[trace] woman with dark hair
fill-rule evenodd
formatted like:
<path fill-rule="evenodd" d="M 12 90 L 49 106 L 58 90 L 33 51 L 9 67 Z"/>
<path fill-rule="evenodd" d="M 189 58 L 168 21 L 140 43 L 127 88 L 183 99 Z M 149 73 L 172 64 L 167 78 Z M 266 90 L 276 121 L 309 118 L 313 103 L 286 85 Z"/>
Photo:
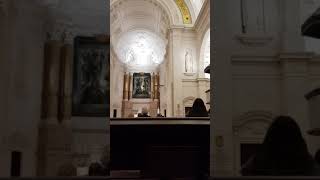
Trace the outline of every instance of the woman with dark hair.
<path fill-rule="evenodd" d="M 241 171 L 242 175 L 266 175 L 279 176 L 283 175 L 287 176 L 294 175 L 299 175 L 303 176 L 312 175 L 317 175 L 317 171 L 316 164 L 311 155 L 309 154 L 305 140 L 303 138 L 299 127 L 295 120 L 288 116 L 278 116 L 273 122 L 269 128 L 267 132 L 263 143 L 257 154 L 254 156 L 243 166 Z"/>
<path fill-rule="evenodd" d="M 206 109 L 205 105 L 202 99 L 198 98 L 197 97 L 194 102 L 192 107 L 188 115 L 186 116 L 189 117 L 208 117 L 208 113 Z"/>
<path fill-rule="evenodd" d="M 107 174 L 102 165 L 97 162 L 90 164 L 88 174 L 90 176 L 105 176 Z"/>

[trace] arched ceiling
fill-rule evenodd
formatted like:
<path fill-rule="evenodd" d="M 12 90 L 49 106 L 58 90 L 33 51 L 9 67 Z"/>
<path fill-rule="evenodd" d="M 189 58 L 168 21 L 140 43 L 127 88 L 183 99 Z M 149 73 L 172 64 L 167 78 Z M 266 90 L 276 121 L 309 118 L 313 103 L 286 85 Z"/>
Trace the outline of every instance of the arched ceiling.
<path fill-rule="evenodd" d="M 180 10 L 182 17 L 184 25 L 185 24 L 192 24 L 192 18 L 189 8 L 184 0 L 175 0 L 176 3 Z"/>
<path fill-rule="evenodd" d="M 195 20 L 198 16 L 203 5 L 205 0 L 187 0 L 185 1 L 190 1 L 190 5 L 189 6 L 191 5 L 192 8 L 190 9 L 194 12 L 191 13 L 195 14 L 193 16 Z"/>
<path fill-rule="evenodd" d="M 136 59 L 139 55 L 137 48 L 139 43 L 143 48 L 147 47 L 148 50 L 144 49 L 143 51 L 150 51 L 149 56 L 148 62 L 156 62 L 152 64 L 159 64 L 163 59 L 165 54 L 168 31 L 171 27 L 178 26 L 183 27 L 185 26 L 192 27 L 196 19 L 196 12 L 193 6 L 196 1 L 188 0 L 111 0 L 110 9 L 111 9 L 110 16 L 111 40 L 111 46 L 118 57 L 123 62 L 129 64 L 129 61 L 134 63 L 134 56 Z M 147 39 L 148 41 L 157 44 L 160 48 L 153 46 L 149 43 L 142 43 L 143 39 Z M 141 64 L 147 64 L 147 62 L 138 62 Z M 202 2 L 204 0 L 198 0 Z"/>
<path fill-rule="evenodd" d="M 165 7 L 156 0 L 114 0 L 111 4 L 111 15 L 110 19 L 111 35 L 111 46 L 117 55 L 118 59 L 130 66 L 142 67 L 151 66 L 155 67 L 163 60 L 166 48 L 166 44 L 167 34 L 172 20 Z"/>
<path fill-rule="evenodd" d="M 110 19 L 111 35 L 112 33 L 111 40 L 115 43 L 119 39 L 121 35 L 132 30 L 137 29 L 145 29 L 150 31 L 158 35 L 163 38 L 166 38 L 167 32 L 170 26 L 170 19 L 168 14 L 166 10 L 155 0 L 154 1 L 150 0 L 122 0 L 114 2 L 111 6 L 111 15 Z"/>

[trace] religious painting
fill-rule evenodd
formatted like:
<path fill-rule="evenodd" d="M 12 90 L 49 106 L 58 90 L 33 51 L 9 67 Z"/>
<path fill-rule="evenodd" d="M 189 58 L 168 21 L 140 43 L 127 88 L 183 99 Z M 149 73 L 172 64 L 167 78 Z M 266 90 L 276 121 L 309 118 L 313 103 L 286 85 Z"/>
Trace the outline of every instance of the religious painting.
<path fill-rule="evenodd" d="M 109 46 L 108 42 L 104 42 L 93 37 L 76 37 L 75 40 L 75 49 L 74 66 L 73 89 L 73 101 L 72 114 L 76 116 L 109 116 L 109 101 L 110 97 L 109 92 L 109 64 L 110 60 L 109 53 Z"/>
<path fill-rule="evenodd" d="M 132 97 L 135 98 L 151 98 L 151 74 L 149 73 L 134 73 L 133 76 L 133 92 Z"/>

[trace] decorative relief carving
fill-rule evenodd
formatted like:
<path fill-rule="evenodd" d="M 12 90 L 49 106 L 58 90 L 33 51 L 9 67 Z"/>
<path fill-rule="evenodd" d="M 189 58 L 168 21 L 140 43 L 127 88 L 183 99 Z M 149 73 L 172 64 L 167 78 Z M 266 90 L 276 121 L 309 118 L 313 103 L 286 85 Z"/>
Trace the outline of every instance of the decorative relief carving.
<path fill-rule="evenodd" d="M 70 44 L 72 44 L 75 35 L 74 34 L 74 30 L 73 25 L 69 22 L 65 21 L 61 21 L 61 22 L 48 23 L 48 27 L 47 25 L 48 30 L 46 34 L 47 38 L 47 40 L 55 40 Z"/>
<path fill-rule="evenodd" d="M 167 40 L 163 39 L 157 35 L 147 30 L 135 30 L 129 32 L 125 34 L 121 37 L 116 45 L 116 52 L 121 61 L 131 68 L 139 67 L 148 68 L 153 68 L 158 66 L 164 60 L 164 56 L 166 52 L 166 48 Z"/>
<path fill-rule="evenodd" d="M 188 7 L 184 0 L 175 0 L 176 3 L 179 8 L 183 19 L 183 23 L 186 24 L 191 24 L 192 22 L 191 15 Z"/>
<path fill-rule="evenodd" d="M 272 113 L 264 111 L 249 111 L 233 121 L 233 127 L 234 135 L 239 136 L 239 135 L 244 136 L 251 136 L 249 137 L 256 136 L 263 136 L 267 130 L 267 129 L 272 121 L 273 117 Z"/>

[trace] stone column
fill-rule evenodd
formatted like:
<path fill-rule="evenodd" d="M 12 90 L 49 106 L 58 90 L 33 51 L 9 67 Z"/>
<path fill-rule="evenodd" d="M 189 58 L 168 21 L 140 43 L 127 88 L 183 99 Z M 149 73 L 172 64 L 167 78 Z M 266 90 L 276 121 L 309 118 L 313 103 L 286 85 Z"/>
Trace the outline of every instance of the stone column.
<path fill-rule="evenodd" d="M 131 83 L 132 75 L 129 73 L 125 73 L 124 78 L 124 91 L 122 105 L 122 117 L 129 117 L 127 116 L 131 113 L 132 107 L 132 103 L 130 102 L 131 88 Z"/>
<path fill-rule="evenodd" d="M 128 83 L 129 76 L 126 72 L 124 75 L 123 91 L 123 100 L 128 100 L 129 86 L 128 85 L 129 81 Z"/>
<path fill-rule="evenodd" d="M 180 81 L 183 71 L 181 67 L 181 63 L 184 62 L 184 56 L 181 56 L 180 52 L 181 46 L 181 33 L 182 29 L 180 28 L 175 28 L 170 30 L 170 41 L 172 50 L 171 52 L 172 78 L 172 88 L 173 92 L 172 96 L 173 100 L 172 99 L 173 107 L 173 116 L 181 116 L 182 114 L 181 108 L 182 100 L 182 92 L 181 94 L 182 86 L 182 81 Z"/>
<path fill-rule="evenodd" d="M 151 98 L 154 102 L 155 98 L 155 75 L 156 74 L 152 73 L 151 78 L 151 89 L 152 87 L 151 92 Z"/>
<path fill-rule="evenodd" d="M 45 123 L 53 124 L 57 124 L 58 112 L 59 95 L 60 89 L 59 90 L 60 84 L 60 67 L 61 49 L 63 45 L 61 42 L 57 41 L 48 41 L 45 45 L 44 73 L 43 90 L 42 113 L 42 119 L 43 119 L 47 122 Z"/>
<path fill-rule="evenodd" d="M 155 86 L 156 90 L 155 94 L 156 96 L 155 98 L 157 102 L 157 111 L 159 107 L 160 112 L 159 110 L 159 113 L 161 113 L 160 106 L 160 75 L 158 74 L 156 74 L 156 78 L 154 79 L 156 79 L 155 84 L 156 82 Z"/>
<path fill-rule="evenodd" d="M 154 99 L 159 100 L 159 96 L 160 98 L 159 93 L 159 89 L 160 85 L 159 84 L 159 76 L 160 75 L 156 74 L 154 80 L 155 78 L 154 84 L 155 90 L 154 91 L 154 95 L 155 95 Z"/>
<path fill-rule="evenodd" d="M 72 163 L 72 154 L 71 149 L 72 141 L 71 118 L 72 89 L 73 49 L 70 44 L 65 44 L 61 41 L 55 40 L 49 40 L 45 45 L 45 54 L 44 65 L 45 63 L 44 73 L 42 115 L 42 121 L 39 129 L 38 160 L 38 167 L 37 174 L 41 176 L 56 176 L 60 168 L 65 164 Z"/>
<path fill-rule="evenodd" d="M 133 80 L 133 76 L 132 73 L 129 73 L 128 84 L 128 91 L 129 89 L 128 94 L 128 99 L 130 100 L 132 96 L 132 85 L 133 81 L 131 80 Z"/>
<path fill-rule="evenodd" d="M 280 55 L 280 61 L 282 69 L 282 105 L 281 103 L 282 110 L 282 114 L 289 115 L 295 119 L 299 125 L 304 136 L 309 139 L 307 132 L 309 128 L 310 123 L 308 115 L 308 103 L 304 96 L 310 89 L 309 88 L 308 66 L 309 62 L 312 58 L 312 53 L 288 53 Z M 310 149 L 313 143 L 309 142 L 308 141 L 308 143 Z"/>
<path fill-rule="evenodd" d="M 72 111 L 72 92 L 73 62 L 73 49 L 72 45 L 68 44 L 66 44 L 62 46 L 61 51 L 61 63 L 60 68 L 61 66 L 60 77 L 60 83 L 59 104 L 59 109 L 58 118 L 59 122 L 61 122 L 65 124 L 69 124 L 71 123 Z"/>

